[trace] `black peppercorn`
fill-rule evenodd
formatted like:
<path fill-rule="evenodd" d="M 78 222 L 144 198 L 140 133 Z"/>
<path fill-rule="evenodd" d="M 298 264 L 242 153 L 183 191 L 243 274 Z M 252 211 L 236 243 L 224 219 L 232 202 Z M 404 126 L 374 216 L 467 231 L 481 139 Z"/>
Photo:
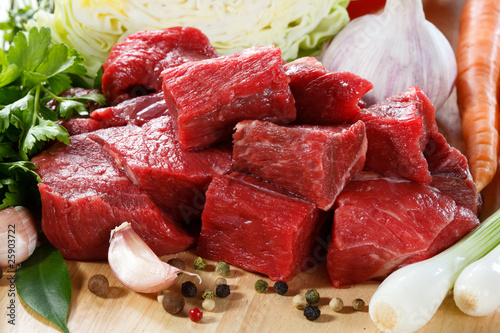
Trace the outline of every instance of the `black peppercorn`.
<path fill-rule="evenodd" d="M 197 288 L 195 284 L 194 283 L 190 281 L 187 281 L 182 284 L 181 289 L 182 294 L 186 297 L 193 297 L 195 296 L 197 292 Z"/>
<path fill-rule="evenodd" d="M 226 284 L 219 284 L 216 289 L 216 293 L 217 297 L 222 298 L 224 298 L 230 295 L 230 287 Z"/>
<path fill-rule="evenodd" d="M 279 281 L 275 283 L 273 287 L 273 290 L 280 295 L 284 295 L 288 290 L 288 286 L 286 282 L 284 281 Z"/>
<path fill-rule="evenodd" d="M 182 259 L 178 258 L 172 258 L 168 260 L 167 263 L 168 264 L 177 268 L 182 269 L 180 270 L 185 270 L 186 266 L 185 262 Z"/>
<path fill-rule="evenodd" d="M 319 306 L 311 305 L 307 305 L 304 310 L 304 315 L 309 321 L 313 321 L 319 318 L 321 312 L 318 307 Z"/>

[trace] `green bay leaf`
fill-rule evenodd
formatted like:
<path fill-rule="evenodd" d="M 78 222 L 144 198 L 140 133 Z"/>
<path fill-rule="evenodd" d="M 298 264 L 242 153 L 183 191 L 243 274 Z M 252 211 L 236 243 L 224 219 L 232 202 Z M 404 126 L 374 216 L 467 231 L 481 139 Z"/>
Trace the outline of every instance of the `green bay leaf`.
<path fill-rule="evenodd" d="M 26 304 L 36 312 L 55 324 L 64 332 L 69 332 L 66 322 L 71 298 L 71 284 L 68 269 L 64 260 L 60 252 L 50 245 L 44 245 L 37 248 L 31 256 L 26 261 L 22 263 L 22 267 L 16 273 L 16 287 L 19 295 Z"/>

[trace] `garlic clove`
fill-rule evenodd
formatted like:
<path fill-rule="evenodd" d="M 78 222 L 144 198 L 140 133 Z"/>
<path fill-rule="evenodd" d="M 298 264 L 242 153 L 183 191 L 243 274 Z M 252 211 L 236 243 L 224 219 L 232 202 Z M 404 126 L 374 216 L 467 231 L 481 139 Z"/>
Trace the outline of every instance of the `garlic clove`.
<path fill-rule="evenodd" d="M 9 267 L 13 268 L 18 264 L 29 258 L 34 251 L 36 247 L 38 239 L 38 229 L 34 218 L 30 211 L 26 208 L 21 206 L 16 206 L 4 209 L 0 211 L 0 267 Z"/>
<path fill-rule="evenodd" d="M 110 247 L 108 251 L 108 262 L 114 274 L 119 281 L 127 287 L 137 292 L 144 293 L 156 293 L 168 288 L 174 283 L 180 272 L 196 276 L 201 280 L 199 276 L 195 274 L 183 271 L 162 261 L 157 256 L 132 228 L 130 222 L 125 222 L 111 231 Z"/>

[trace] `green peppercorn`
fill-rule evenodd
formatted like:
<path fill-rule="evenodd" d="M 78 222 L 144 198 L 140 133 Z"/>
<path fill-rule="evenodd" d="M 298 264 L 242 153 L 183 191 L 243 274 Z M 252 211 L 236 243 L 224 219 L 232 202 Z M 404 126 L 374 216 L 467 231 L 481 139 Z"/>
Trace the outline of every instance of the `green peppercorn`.
<path fill-rule="evenodd" d="M 266 293 L 268 290 L 268 283 L 265 281 L 261 279 L 260 279 L 256 281 L 254 286 L 255 290 L 259 293 Z"/>
<path fill-rule="evenodd" d="M 307 305 L 304 310 L 304 315 L 309 321 L 313 321 L 319 318 L 321 312 L 318 307 L 319 306 L 311 305 Z"/>
<path fill-rule="evenodd" d="M 288 290 L 288 286 L 286 282 L 284 281 L 277 281 L 273 286 L 273 290 L 280 295 L 285 295 Z"/>
<path fill-rule="evenodd" d="M 213 291 L 209 289 L 207 289 L 203 291 L 201 295 L 202 298 L 205 299 L 209 298 L 213 298 Z"/>
<path fill-rule="evenodd" d="M 195 296 L 197 292 L 197 288 L 195 284 L 194 283 L 190 281 L 187 281 L 183 283 L 181 287 L 181 291 L 184 297 L 193 297 Z"/>
<path fill-rule="evenodd" d="M 317 290 L 315 289 L 309 289 L 305 294 L 306 302 L 307 300 L 308 304 L 315 304 L 319 302 L 320 298 L 320 296 Z"/>
<path fill-rule="evenodd" d="M 230 289 L 229 285 L 225 284 L 219 284 L 216 289 L 216 293 L 217 297 L 222 298 L 224 298 L 230 295 Z"/>
<path fill-rule="evenodd" d="M 207 262 L 203 259 L 201 257 L 197 257 L 194 262 L 194 268 L 198 270 L 206 270 L 207 266 Z"/>
<path fill-rule="evenodd" d="M 216 273 L 222 276 L 229 276 L 230 274 L 230 267 L 227 263 L 223 261 L 219 261 L 217 264 L 215 269 Z"/>

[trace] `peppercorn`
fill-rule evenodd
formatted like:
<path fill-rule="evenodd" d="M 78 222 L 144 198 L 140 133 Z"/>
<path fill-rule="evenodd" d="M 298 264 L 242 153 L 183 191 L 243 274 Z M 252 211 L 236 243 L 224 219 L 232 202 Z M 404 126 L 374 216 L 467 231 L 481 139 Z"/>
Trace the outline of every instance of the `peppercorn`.
<path fill-rule="evenodd" d="M 105 297 L 107 294 L 109 290 L 109 284 L 108 280 L 104 275 L 100 274 L 96 274 L 91 277 L 88 281 L 88 289 L 94 294 L 100 297 Z"/>
<path fill-rule="evenodd" d="M 187 281 L 182 284 L 181 289 L 182 294 L 186 297 L 193 297 L 195 296 L 197 292 L 197 288 L 195 284 L 194 283 L 190 281 Z"/>
<path fill-rule="evenodd" d="M 186 266 L 185 262 L 182 259 L 178 258 L 172 258 L 168 260 L 167 263 L 168 264 L 177 268 L 181 270 L 185 270 Z"/>
<path fill-rule="evenodd" d="M 201 257 L 197 257 L 194 262 L 194 268 L 198 270 L 206 270 L 207 266 L 207 262 L 203 259 Z"/>
<path fill-rule="evenodd" d="M 321 312 L 318 307 L 319 306 L 311 305 L 307 305 L 304 310 L 304 315 L 308 320 L 313 321 L 319 318 Z"/>
<path fill-rule="evenodd" d="M 224 298 L 230 295 L 230 287 L 226 284 L 220 284 L 216 289 L 216 295 L 220 298 Z"/>
<path fill-rule="evenodd" d="M 230 274 L 230 267 L 227 263 L 223 261 L 219 261 L 217 264 L 215 269 L 216 273 L 222 276 L 229 276 Z"/>
<path fill-rule="evenodd" d="M 208 298 L 203 300 L 202 305 L 203 309 L 204 309 L 208 311 L 213 311 L 215 307 L 215 303 L 214 299 L 210 298 Z"/>
<path fill-rule="evenodd" d="M 284 281 L 277 281 L 273 286 L 273 290 L 280 295 L 285 295 L 288 290 L 288 286 L 286 282 Z"/>
<path fill-rule="evenodd" d="M 167 290 L 167 291 L 162 292 L 163 297 L 162 300 L 162 305 L 165 311 L 173 315 L 180 313 L 183 309 L 185 305 L 185 303 L 184 298 L 180 294 L 173 292 Z"/>
<path fill-rule="evenodd" d="M 207 289 L 203 291 L 201 296 L 203 299 L 212 298 L 213 298 L 213 291 L 209 289 Z"/>
<path fill-rule="evenodd" d="M 297 295 L 292 299 L 293 304 L 297 309 L 302 310 L 306 307 L 307 303 L 307 302 L 304 296 L 302 295 Z"/>
<path fill-rule="evenodd" d="M 320 296 L 317 290 L 315 289 L 310 289 L 305 293 L 305 297 L 308 304 L 315 304 L 319 302 L 320 298 Z"/>
<path fill-rule="evenodd" d="M 199 309 L 195 307 L 196 308 L 192 308 L 189 313 L 189 317 L 193 322 L 197 322 L 201 320 L 203 316 L 203 311 L 202 313 Z"/>
<path fill-rule="evenodd" d="M 336 298 L 332 298 L 329 303 L 329 307 L 334 311 L 337 312 L 342 310 L 343 308 L 343 302 L 341 298 L 335 297 Z"/>
<path fill-rule="evenodd" d="M 257 292 L 262 293 L 266 293 L 268 289 L 268 283 L 265 281 L 261 279 L 260 279 L 256 281 L 254 287 Z"/>
<path fill-rule="evenodd" d="M 354 300 L 352 304 L 353 309 L 357 311 L 361 311 L 364 307 L 365 306 L 365 302 L 361 299 L 358 298 Z"/>
<path fill-rule="evenodd" d="M 227 280 L 224 278 L 220 277 L 216 279 L 215 283 L 216 287 L 222 284 L 227 284 Z"/>

